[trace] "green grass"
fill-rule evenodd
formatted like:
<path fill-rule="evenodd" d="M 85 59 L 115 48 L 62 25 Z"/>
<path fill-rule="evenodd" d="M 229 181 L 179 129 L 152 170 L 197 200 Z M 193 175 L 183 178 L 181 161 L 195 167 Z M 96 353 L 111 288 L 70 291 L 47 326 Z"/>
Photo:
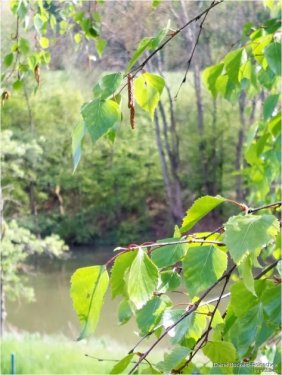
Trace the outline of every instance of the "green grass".
<path fill-rule="evenodd" d="M 11 353 L 15 353 L 16 365 L 16 374 L 109 374 L 110 370 L 113 366 L 115 362 L 103 361 L 98 361 L 90 357 L 84 356 L 86 354 L 100 358 L 111 359 L 122 358 L 126 353 L 126 348 L 119 347 L 117 343 L 107 343 L 103 340 L 78 342 L 72 341 L 63 336 L 44 336 L 37 334 L 12 335 L 8 333 L 2 341 L 1 346 L 1 374 L 10 374 L 11 370 L 10 361 Z"/>

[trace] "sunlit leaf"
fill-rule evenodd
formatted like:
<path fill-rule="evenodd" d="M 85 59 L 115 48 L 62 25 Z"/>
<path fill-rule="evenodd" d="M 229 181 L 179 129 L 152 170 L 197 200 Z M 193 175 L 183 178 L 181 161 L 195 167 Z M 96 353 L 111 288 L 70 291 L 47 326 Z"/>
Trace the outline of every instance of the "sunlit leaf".
<path fill-rule="evenodd" d="M 267 244 L 272 240 L 274 240 L 279 230 L 279 222 L 274 216 L 270 215 L 255 216 L 253 215 L 248 215 L 244 216 L 232 216 L 225 225 L 225 230 L 224 241 L 234 261 L 238 264 L 248 254 L 254 253 L 256 249 L 258 249 Z"/>
<path fill-rule="evenodd" d="M 180 229 L 182 233 L 188 231 L 199 221 L 211 211 L 219 205 L 225 201 L 225 198 L 218 196 L 214 197 L 210 196 L 205 196 L 198 199 L 194 202 L 192 206 L 187 212 L 183 220 L 183 221 L 182 225 Z"/>
<path fill-rule="evenodd" d="M 214 363 L 219 363 L 234 362 L 236 358 L 236 351 L 232 343 L 225 341 L 209 341 L 203 348 L 203 353 Z"/>
<path fill-rule="evenodd" d="M 115 259 L 114 264 L 111 271 L 111 282 L 112 294 L 112 298 L 114 298 L 118 295 L 125 295 L 125 282 L 124 277 L 127 270 L 131 265 L 136 256 L 137 252 L 138 251 L 131 251 L 120 255 Z"/>
<path fill-rule="evenodd" d="M 98 99 L 90 102 L 84 105 L 81 110 L 82 115 L 87 129 L 94 143 L 102 136 L 108 132 L 108 130 L 121 120 L 121 113 L 119 105 L 115 102 L 111 100 L 106 100 Z"/>
<path fill-rule="evenodd" d="M 221 64 L 214 65 L 205 69 L 203 72 L 203 78 L 206 85 L 211 92 L 214 97 L 216 96 L 217 92 L 217 90 L 215 84 L 223 69 L 224 65 L 223 63 L 219 63 Z"/>
<path fill-rule="evenodd" d="M 265 48 L 264 53 L 266 57 L 266 59 L 270 67 L 275 74 L 280 75 L 281 75 L 281 54 L 282 52 L 281 47 L 281 43 L 276 42 L 270 44 Z"/>
<path fill-rule="evenodd" d="M 130 268 L 127 287 L 129 299 L 133 302 L 138 309 L 142 308 L 148 300 L 152 298 L 153 294 L 156 289 L 158 284 L 159 274 L 158 270 L 154 263 L 150 259 L 146 253 L 141 249 L 139 249 L 137 255 L 134 260 Z"/>
<path fill-rule="evenodd" d="M 153 120 L 154 112 L 159 102 L 165 83 L 164 79 L 157 75 L 149 73 L 142 73 L 138 78 L 134 80 L 135 96 L 136 101 L 139 106 L 144 110 L 149 113 Z"/>
<path fill-rule="evenodd" d="M 120 85 L 122 81 L 122 74 L 119 72 L 115 73 L 113 73 L 105 75 L 99 80 L 98 84 L 96 84 L 93 90 L 93 93 L 95 98 L 106 99 L 114 94 L 120 86 Z"/>
<path fill-rule="evenodd" d="M 209 287 L 222 276 L 227 267 L 227 254 L 217 248 L 213 246 L 201 246 L 197 247 L 193 247 L 189 248 L 185 257 L 183 261 L 183 265 L 184 277 L 187 288 L 189 292 L 190 297 L 199 296 L 200 293 Z"/>
<path fill-rule="evenodd" d="M 104 266 L 93 266 L 91 267 L 86 267 L 77 269 L 71 278 L 71 288 L 70 292 L 74 308 L 81 324 L 81 332 L 78 341 L 94 333 L 100 316 L 105 294 L 108 288 L 109 280 L 108 272 Z"/>
<path fill-rule="evenodd" d="M 229 78 L 232 82 L 236 84 L 238 81 L 238 77 L 241 64 L 241 60 L 243 51 L 243 49 L 241 48 L 230 52 L 225 56 L 224 61 L 226 72 Z"/>
<path fill-rule="evenodd" d="M 132 359 L 135 354 L 134 353 L 130 353 L 132 354 L 129 354 L 123 358 L 118 362 L 115 365 L 112 369 L 110 373 L 111 374 L 120 374 L 124 373 L 124 370 L 128 367 L 131 362 Z"/>
<path fill-rule="evenodd" d="M 187 249 L 187 244 L 173 244 L 175 245 L 170 245 L 162 246 L 158 248 L 153 251 L 151 256 L 153 261 L 159 268 L 163 268 L 174 264 L 182 259 Z M 159 241 L 160 243 L 163 242 L 174 242 L 178 239 L 174 238 L 172 239 L 164 239 L 163 241 Z"/>

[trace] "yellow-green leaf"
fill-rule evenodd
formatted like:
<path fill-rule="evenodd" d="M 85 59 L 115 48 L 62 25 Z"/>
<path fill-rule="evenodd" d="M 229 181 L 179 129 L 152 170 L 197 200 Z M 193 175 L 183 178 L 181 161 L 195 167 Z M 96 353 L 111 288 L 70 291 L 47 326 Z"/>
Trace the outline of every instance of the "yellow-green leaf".
<path fill-rule="evenodd" d="M 81 332 L 78 341 L 94 333 L 100 316 L 105 294 L 108 288 L 109 280 L 108 272 L 104 266 L 94 266 L 90 267 L 78 268 L 72 276 L 71 281 L 71 296 L 74 308 L 81 324 Z"/>

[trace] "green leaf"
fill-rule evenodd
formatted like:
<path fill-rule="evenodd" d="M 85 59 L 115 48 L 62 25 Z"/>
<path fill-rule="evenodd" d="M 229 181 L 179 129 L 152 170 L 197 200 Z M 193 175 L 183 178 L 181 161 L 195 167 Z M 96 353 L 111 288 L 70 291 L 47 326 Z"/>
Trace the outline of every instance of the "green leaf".
<path fill-rule="evenodd" d="M 119 105 L 115 102 L 111 100 L 106 100 L 98 99 L 90 102 L 82 106 L 81 112 L 87 129 L 91 136 L 94 143 L 102 136 L 107 133 L 109 129 L 113 127 L 115 124 L 121 120 L 121 113 Z"/>
<path fill-rule="evenodd" d="M 142 369 L 141 375 L 142 374 L 147 374 L 145 375 L 151 374 L 149 375 L 156 374 L 160 374 L 162 373 L 158 371 L 154 366 L 151 365 L 147 367 Z"/>
<path fill-rule="evenodd" d="M 262 304 L 256 305 L 246 312 L 248 313 L 237 319 L 230 329 L 228 334 L 229 338 L 237 350 L 238 354 L 242 357 L 247 355 L 248 351 L 255 342 L 258 334 L 261 329 L 263 322 L 263 314 Z"/>
<path fill-rule="evenodd" d="M 161 1 L 162 0 L 152 0 L 152 9 L 154 10 L 160 5 Z"/>
<path fill-rule="evenodd" d="M 241 263 L 239 264 L 238 269 L 241 277 L 246 287 L 252 294 L 256 296 L 256 294 L 254 286 L 254 280 L 253 276 L 252 271 L 253 264 L 250 256 L 247 256 L 247 257 L 243 259 Z"/>
<path fill-rule="evenodd" d="M 217 248 L 213 246 L 201 246 L 197 247 L 193 247 L 189 248 L 186 256 L 183 261 L 183 265 L 184 277 L 186 284 L 190 297 L 198 296 L 200 292 L 203 291 L 209 287 L 222 276 L 227 267 L 227 254 Z"/>
<path fill-rule="evenodd" d="M 13 62 L 13 53 L 11 53 L 7 54 L 4 58 L 4 63 L 6 66 L 7 67 L 11 66 L 11 65 Z"/>
<path fill-rule="evenodd" d="M 154 297 L 154 298 L 146 303 L 147 304 L 141 308 L 143 309 L 138 310 L 136 314 L 136 320 L 140 331 L 142 336 L 151 331 L 160 321 L 163 313 L 166 308 L 166 303 L 159 297 Z"/>
<path fill-rule="evenodd" d="M 264 215 L 260 216 L 247 215 L 245 216 L 232 216 L 225 225 L 224 241 L 235 263 L 239 264 L 246 255 L 254 253 L 258 249 L 267 244 L 272 240 L 274 240 L 279 230 L 279 221 L 272 215 Z"/>
<path fill-rule="evenodd" d="M 72 148 L 73 166 L 73 173 L 74 173 L 80 161 L 81 157 L 81 143 L 86 131 L 84 124 L 80 123 L 82 124 L 78 124 L 74 129 L 72 133 Z"/>
<path fill-rule="evenodd" d="M 78 33 L 77 32 L 74 36 L 74 40 L 78 45 L 80 43 L 81 39 L 81 35 Z"/>
<path fill-rule="evenodd" d="M 95 41 L 96 50 L 98 54 L 99 57 L 101 58 L 104 52 L 105 48 L 107 44 L 107 41 L 101 38 L 96 38 Z"/>
<path fill-rule="evenodd" d="M 49 39 L 46 37 L 40 37 L 39 42 L 40 45 L 43 49 L 47 49 L 49 46 Z"/>
<path fill-rule="evenodd" d="M 134 81 L 135 93 L 135 97 L 136 101 L 141 108 L 150 114 L 150 115 L 153 120 L 154 112 L 159 102 L 165 83 L 164 79 L 157 75 L 145 72 L 136 79 Z"/>
<path fill-rule="evenodd" d="M 24 85 L 23 86 L 23 82 L 22 80 L 18 80 L 14 82 L 13 85 L 13 90 L 20 90 L 22 89 Z"/>
<path fill-rule="evenodd" d="M 179 274 L 177 272 L 173 271 L 169 270 L 171 271 L 165 271 L 160 273 L 161 279 L 161 284 L 158 289 L 159 292 L 164 293 L 168 291 L 176 290 L 180 284 L 181 282 L 181 278 Z"/>
<path fill-rule="evenodd" d="M 182 225 L 180 229 L 182 233 L 189 231 L 192 227 L 211 211 L 219 205 L 225 201 L 225 198 L 218 196 L 214 197 L 210 196 L 205 196 L 198 199 L 194 202 L 192 206 L 187 212 L 185 217 L 184 217 Z"/>
<path fill-rule="evenodd" d="M 205 83 L 207 87 L 211 92 L 214 97 L 216 96 L 217 92 L 217 90 L 215 84 L 223 69 L 224 65 L 223 63 L 219 63 L 221 64 L 214 65 L 205 69 L 203 72 L 203 78 Z"/>
<path fill-rule="evenodd" d="M 118 309 L 118 319 L 120 323 L 120 324 L 124 324 L 131 318 L 133 314 L 128 301 L 126 300 L 124 300 L 120 302 Z"/>
<path fill-rule="evenodd" d="M 112 369 L 110 373 L 111 374 L 122 374 L 124 371 L 128 366 L 131 362 L 132 359 L 135 354 L 134 353 L 130 353 L 132 354 L 129 354 L 123 358 L 116 364 L 115 365 Z"/>
<path fill-rule="evenodd" d="M 158 270 L 154 263 L 150 259 L 146 253 L 142 249 L 138 249 L 137 255 L 132 264 L 129 273 L 128 282 L 127 287 L 129 299 L 133 302 L 138 309 L 142 308 L 146 303 L 146 302 L 152 298 L 153 294 L 156 289 L 158 284 L 159 274 Z"/>
<path fill-rule="evenodd" d="M 105 75 L 100 79 L 98 84 L 94 86 L 93 93 L 95 98 L 106 99 L 114 94 L 120 86 L 120 85 L 122 81 L 122 74 L 119 72 L 115 73 L 113 73 L 106 75 Z"/>
<path fill-rule="evenodd" d="M 112 294 L 112 298 L 114 298 L 119 295 L 126 295 L 124 277 L 127 270 L 131 265 L 137 254 L 137 251 L 131 251 L 120 255 L 116 258 L 113 266 L 111 272 L 111 282 Z"/>
<path fill-rule="evenodd" d="M 264 311 L 271 321 L 273 323 L 278 325 L 276 326 L 281 326 L 281 289 L 279 285 L 272 285 L 270 284 L 263 292 L 260 297 L 260 301 L 262 302 Z"/>
<path fill-rule="evenodd" d="M 232 343 L 225 341 L 209 341 L 203 348 L 203 353 L 214 363 L 218 363 L 235 362 L 236 356 L 236 351 Z"/>
<path fill-rule="evenodd" d="M 28 54 L 30 49 L 29 42 L 28 40 L 24 38 L 20 38 L 19 42 L 19 46 L 20 50 L 23 54 Z"/>
<path fill-rule="evenodd" d="M 171 373 L 171 370 L 176 369 L 177 369 L 177 367 L 181 365 L 181 364 L 191 351 L 189 348 L 186 348 L 182 346 L 175 346 L 169 354 L 165 354 L 164 357 L 164 361 L 159 364 L 159 365 L 165 373 Z"/>
<path fill-rule="evenodd" d="M 241 317 L 248 311 L 252 308 L 251 307 L 258 303 L 258 301 L 257 296 L 252 293 L 252 292 L 248 290 L 244 283 L 241 281 L 242 282 L 238 282 L 231 286 L 231 301 L 230 303 L 233 311 L 236 316 Z"/>
<path fill-rule="evenodd" d="M 33 19 L 34 25 L 37 32 L 40 33 L 41 30 L 43 26 L 43 22 L 40 15 L 38 13 L 36 14 L 35 15 Z"/>
<path fill-rule="evenodd" d="M 147 50 L 151 51 L 156 49 L 158 47 L 165 37 L 170 27 L 170 21 L 169 21 L 166 27 L 162 30 L 154 37 L 146 37 L 140 41 L 137 48 L 129 62 L 126 71 L 127 74 L 135 64 L 141 55 Z"/>
<path fill-rule="evenodd" d="M 238 83 L 238 77 L 241 64 L 243 49 L 241 48 L 230 52 L 225 56 L 224 61 L 226 72 L 228 76 L 231 81 L 232 82 L 236 84 Z"/>
<path fill-rule="evenodd" d="M 81 332 L 78 341 L 90 335 L 95 331 L 100 315 L 103 303 L 104 297 L 108 288 L 109 280 L 108 272 L 104 266 L 94 266 L 90 267 L 86 267 L 77 269 L 71 278 L 71 288 L 70 292 L 74 308 L 81 324 Z"/>
<path fill-rule="evenodd" d="M 151 257 L 154 263 L 160 268 L 168 267 L 169 266 L 174 264 L 182 259 L 187 249 L 187 244 L 177 244 L 175 245 L 171 245 L 163 246 L 152 251 Z M 171 239 L 165 239 L 161 241 L 157 241 L 160 243 L 173 241 L 174 242 L 178 239 L 175 238 Z"/>
<path fill-rule="evenodd" d="M 270 44 L 265 48 L 264 53 L 266 57 L 266 59 L 271 69 L 275 74 L 280 75 L 281 75 L 281 52 L 282 54 L 281 47 L 281 43 L 275 42 Z"/>
<path fill-rule="evenodd" d="M 181 322 L 177 324 L 174 328 L 169 331 L 168 334 L 171 338 L 172 344 L 178 343 L 182 341 L 185 337 L 193 340 L 192 341 L 199 339 L 203 332 L 206 326 L 206 322 L 207 320 L 205 315 L 193 313 L 183 318 Z M 162 324 L 165 329 L 166 329 L 172 325 L 172 324 L 177 322 L 183 315 L 186 311 L 183 309 L 168 309 L 163 313 Z"/>
<path fill-rule="evenodd" d="M 269 95 L 266 99 L 263 106 L 263 112 L 264 120 L 266 120 L 271 117 L 276 106 L 279 98 L 279 94 L 274 94 L 276 95 Z"/>

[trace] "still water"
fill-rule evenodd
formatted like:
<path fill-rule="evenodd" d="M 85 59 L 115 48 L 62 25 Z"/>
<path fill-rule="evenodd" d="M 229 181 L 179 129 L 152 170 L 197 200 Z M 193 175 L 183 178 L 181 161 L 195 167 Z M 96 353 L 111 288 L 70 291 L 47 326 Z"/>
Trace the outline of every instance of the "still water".
<path fill-rule="evenodd" d="M 72 339 L 76 339 L 79 334 L 79 322 L 74 312 L 69 294 L 70 278 L 73 272 L 80 267 L 102 264 L 112 256 L 112 249 L 101 249 L 87 248 L 72 249 L 67 259 L 63 260 L 58 260 L 46 258 L 39 259 L 37 258 L 31 261 L 33 266 L 27 277 L 28 285 L 34 288 L 36 302 L 28 303 L 24 301 L 10 302 L 7 303 L 7 322 L 14 328 L 32 333 L 37 332 L 44 334 L 57 334 L 62 333 Z M 136 325 L 133 320 L 122 326 L 118 325 L 117 315 L 118 299 L 111 300 L 110 290 L 106 297 L 102 312 L 100 321 L 95 334 L 95 338 L 101 338 L 110 339 L 117 342 L 121 345 L 130 346 L 138 341 Z M 183 296 L 174 293 L 173 298 L 175 303 L 183 302 Z M 209 298 L 213 297 L 215 295 L 210 295 Z"/>
<path fill-rule="evenodd" d="M 9 325 L 20 330 L 31 332 L 38 332 L 44 334 L 55 334 L 62 333 L 73 339 L 77 338 L 79 334 L 79 322 L 74 312 L 69 294 L 70 282 L 71 275 L 77 268 L 87 266 L 102 264 L 112 256 L 112 249 L 94 249 L 86 248 L 72 249 L 67 259 L 63 260 L 58 260 L 46 258 L 36 259 L 30 260 L 33 266 L 27 277 L 27 284 L 34 288 L 36 302 L 28 303 L 24 301 L 11 302 L 7 302 L 7 321 Z M 104 337 L 112 339 L 126 345 L 131 345 L 136 342 L 137 337 L 135 333 L 136 327 L 133 321 L 128 323 L 124 326 L 119 326 L 116 313 L 119 301 L 118 299 L 112 300 L 109 292 L 106 297 L 102 312 L 100 322 L 94 335 L 98 338 Z"/>

